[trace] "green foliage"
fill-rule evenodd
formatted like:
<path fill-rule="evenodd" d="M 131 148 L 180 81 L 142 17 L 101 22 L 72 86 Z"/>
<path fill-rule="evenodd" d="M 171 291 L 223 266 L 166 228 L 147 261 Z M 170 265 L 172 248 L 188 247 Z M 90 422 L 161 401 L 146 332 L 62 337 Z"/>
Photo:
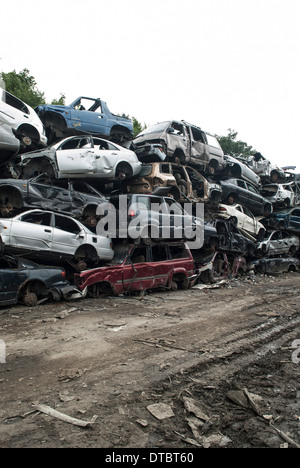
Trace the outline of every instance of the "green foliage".
<path fill-rule="evenodd" d="M 18 73 L 15 70 L 11 72 L 7 73 L 2 73 L 2 78 L 5 82 L 6 90 L 23 101 L 30 106 L 34 108 L 40 104 L 45 104 L 45 97 L 44 93 L 38 90 L 36 86 L 36 82 L 33 76 L 31 76 L 29 70 L 25 68 L 25 69 Z"/>
<path fill-rule="evenodd" d="M 61 96 L 57 101 L 56 99 L 52 100 L 51 104 L 54 105 L 60 105 L 64 106 L 65 104 L 65 98 L 66 98 L 64 94 L 62 93 L 61 92 Z"/>
<path fill-rule="evenodd" d="M 0 78 L 4 81 L 6 90 L 13 95 L 17 97 L 31 107 L 34 108 L 41 104 L 46 104 L 45 94 L 37 88 L 37 84 L 34 77 L 30 75 L 30 71 L 26 68 L 18 73 L 14 70 L 11 72 L 6 73 L 2 72 Z M 65 96 L 61 92 L 61 96 L 58 100 L 54 99 L 52 104 L 64 105 L 65 101 Z"/>
<path fill-rule="evenodd" d="M 237 139 L 238 132 L 228 128 L 228 136 L 216 136 L 225 154 L 234 157 L 241 157 L 246 158 L 258 152 L 252 147 L 247 144 L 247 143 Z"/>
<path fill-rule="evenodd" d="M 134 138 L 146 128 L 146 127 L 145 123 L 144 126 L 134 117 L 131 118 L 131 119 L 133 123 L 133 138 Z"/>

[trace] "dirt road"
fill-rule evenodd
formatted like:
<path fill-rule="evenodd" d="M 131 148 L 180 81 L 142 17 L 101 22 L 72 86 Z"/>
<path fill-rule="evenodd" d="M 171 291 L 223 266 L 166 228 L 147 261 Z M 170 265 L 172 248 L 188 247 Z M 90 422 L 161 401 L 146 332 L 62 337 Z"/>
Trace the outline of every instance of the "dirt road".
<path fill-rule="evenodd" d="M 0 340 L 6 344 L 6 362 L 0 365 L 0 447 L 107 447 L 139 447 L 184 448 L 217 446 L 238 447 L 278 447 L 285 442 L 290 448 L 300 443 L 300 366 L 295 341 L 300 339 L 299 287 L 300 275 L 293 273 L 278 277 L 257 277 L 234 281 L 220 289 L 151 293 L 142 298 L 138 297 L 90 299 L 69 303 L 49 304 L 30 309 L 20 306 L 0 310 Z M 37 411 L 35 404 L 46 405 L 66 415 L 85 421 L 93 421 L 92 425 L 83 428 Z M 164 404 L 158 415 L 154 416 L 152 405 Z M 165 408 L 170 413 L 166 419 L 161 411 Z"/>

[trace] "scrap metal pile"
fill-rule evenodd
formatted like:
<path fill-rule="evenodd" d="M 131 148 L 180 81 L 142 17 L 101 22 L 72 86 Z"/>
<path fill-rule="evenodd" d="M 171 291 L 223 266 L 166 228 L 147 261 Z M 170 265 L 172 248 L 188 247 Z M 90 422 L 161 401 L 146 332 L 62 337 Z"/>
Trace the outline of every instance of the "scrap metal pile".
<path fill-rule="evenodd" d="M 0 88 L 0 164 L 2 175 L 0 182 L 0 224 L 1 246 L 0 271 L 0 305 L 22 302 L 28 305 L 34 305 L 50 299 L 56 300 L 106 294 L 125 294 L 159 288 L 172 289 L 182 288 L 187 289 L 200 282 L 211 282 L 251 270 L 261 273 L 273 273 L 299 270 L 300 202 L 300 175 L 275 166 L 259 153 L 245 159 L 225 155 L 216 137 L 185 121 L 167 121 L 148 127 L 133 140 L 133 125 L 129 119 L 112 114 L 103 100 L 83 97 L 77 99 L 69 106 L 39 106 L 35 110 Z M 174 218 L 183 220 L 192 227 L 197 224 L 197 204 L 204 204 L 204 246 L 190 251 L 183 238 L 175 237 Z M 98 212 L 100 206 L 109 206 L 116 213 L 125 215 L 125 225 L 116 224 L 116 235 L 100 232 L 97 227 L 104 215 Z M 137 239 L 130 235 L 129 224 L 142 214 L 147 211 L 147 219 Z M 155 204 L 168 207 L 176 203 L 177 208 L 165 216 L 155 217 L 150 208 Z M 162 223 L 169 228 L 169 239 L 162 235 Z M 72 268 L 67 280 L 65 268 Z"/>

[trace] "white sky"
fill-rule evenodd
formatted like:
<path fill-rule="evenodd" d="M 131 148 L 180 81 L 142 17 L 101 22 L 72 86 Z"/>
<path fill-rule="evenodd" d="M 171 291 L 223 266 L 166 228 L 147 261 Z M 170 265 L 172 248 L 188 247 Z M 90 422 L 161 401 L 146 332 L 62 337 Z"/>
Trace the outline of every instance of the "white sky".
<path fill-rule="evenodd" d="M 64 93 L 68 104 L 79 96 L 102 97 L 112 112 L 128 114 L 148 125 L 165 120 L 184 119 L 212 133 L 225 136 L 229 128 L 238 132 L 238 139 L 245 141 L 273 162 L 282 165 L 297 165 L 300 151 L 298 141 L 300 118 L 300 0 L 294 0 L 121 0 L 52 0 L 48 2 L 35 0 L 16 0 L 5 5 L 1 23 L 0 70 L 6 72 L 28 68 L 49 102 Z"/>

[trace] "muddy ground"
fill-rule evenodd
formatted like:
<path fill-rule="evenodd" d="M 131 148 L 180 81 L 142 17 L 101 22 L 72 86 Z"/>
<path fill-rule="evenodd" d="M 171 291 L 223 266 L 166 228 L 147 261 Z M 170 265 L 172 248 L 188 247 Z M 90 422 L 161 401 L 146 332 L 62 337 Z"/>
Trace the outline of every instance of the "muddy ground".
<path fill-rule="evenodd" d="M 180 448 L 213 447 L 254 448 L 293 447 L 300 443 L 300 374 L 299 353 L 292 347 L 300 337 L 299 289 L 300 274 L 292 273 L 277 277 L 260 276 L 236 280 L 218 289 L 150 293 L 143 297 L 88 299 L 75 302 L 47 304 L 31 309 L 20 306 L 0 309 L 0 339 L 6 343 L 6 363 L 0 364 L 0 448 L 32 448 L 100 447 L 109 448 Z M 36 404 L 46 405 L 68 416 L 93 423 L 86 427 L 80 427 L 37 411 Z M 160 403 L 159 413 L 154 416 L 152 405 Z"/>

